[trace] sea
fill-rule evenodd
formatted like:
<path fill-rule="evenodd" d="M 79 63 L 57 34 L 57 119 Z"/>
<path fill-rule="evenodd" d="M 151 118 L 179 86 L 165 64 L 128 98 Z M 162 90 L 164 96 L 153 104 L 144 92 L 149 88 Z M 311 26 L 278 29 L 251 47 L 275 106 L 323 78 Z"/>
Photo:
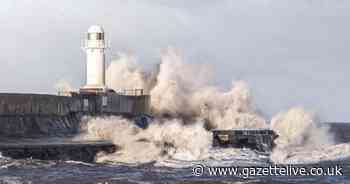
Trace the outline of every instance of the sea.
<path fill-rule="evenodd" d="M 128 131 L 128 126 L 122 126 L 122 122 L 114 123 L 109 119 L 105 121 L 97 121 L 103 133 L 114 127 L 113 132 L 117 132 L 115 138 L 126 143 L 124 152 L 117 152 L 110 155 L 97 155 L 96 162 L 90 163 L 68 160 L 40 160 L 28 158 L 24 159 L 13 159 L 0 155 L 0 184 L 195 184 L 199 183 L 214 184 L 342 184 L 350 184 L 350 123 L 332 123 L 330 131 L 337 138 L 334 144 L 322 144 L 314 146 L 294 146 L 290 144 L 282 149 L 277 146 L 271 153 L 260 152 L 245 148 L 218 148 L 209 146 L 208 152 L 205 152 L 205 156 L 193 157 L 202 143 L 208 141 L 205 136 L 211 136 L 200 126 L 193 125 L 185 128 L 176 123 L 160 130 L 155 128 L 151 129 L 153 133 L 158 130 L 162 136 L 162 140 L 172 141 L 176 139 L 175 149 L 167 156 L 155 154 L 159 148 L 152 143 L 139 138 L 143 136 L 136 136 L 134 131 Z M 314 134 L 316 140 L 321 139 L 322 134 Z M 121 140 L 121 130 L 125 131 L 123 135 L 127 140 Z M 279 172 L 271 172 L 271 168 L 278 168 Z M 114 126 L 102 126 L 104 122 Z M 170 130 L 176 131 L 172 134 L 168 134 Z M 116 125 L 120 125 L 121 129 L 116 129 Z M 151 140 L 156 140 L 155 138 L 147 137 Z M 301 172 L 301 170 L 305 170 L 306 174 Z M 177 133 L 182 135 L 176 137 Z M 127 132 L 132 133 L 128 136 Z M 334 170 L 338 169 L 339 173 Z"/>
<path fill-rule="evenodd" d="M 247 168 L 267 168 L 276 164 L 270 160 L 271 155 L 264 153 L 260 153 L 247 149 L 220 149 L 214 148 L 210 150 L 211 157 L 205 160 L 195 160 L 189 161 L 173 159 L 166 159 L 159 161 L 139 164 L 135 163 L 131 164 L 110 162 L 100 163 L 88 163 L 73 161 L 49 161 L 30 159 L 20 159 L 16 160 L 4 157 L 0 158 L 0 183 L 5 184 L 98 184 L 166 184 L 188 184 L 201 183 L 212 184 L 216 183 L 221 184 L 292 184 L 298 184 L 302 183 L 309 184 L 313 183 L 318 184 L 350 184 L 350 157 L 340 157 L 333 159 L 327 158 L 323 160 L 310 163 L 303 163 L 304 161 L 296 165 L 283 164 L 279 164 L 275 167 L 289 167 L 310 169 L 311 168 L 324 169 L 336 167 L 341 168 L 341 174 L 325 175 L 320 176 L 282 175 L 258 175 L 258 173 L 253 174 L 248 177 L 227 174 L 224 176 L 214 176 L 209 172 L 208 168 L 225 168 L 238 167 L 242 169 Z M 197 166 L 202 166 L 202 172 L 198 174 Z M 345 145 L 336 147 L 339 149 L 348 149 Z M 306 153 L 293 153 L 301 156 Z M 289 157 L 296 157 L 296 155 L 292 155 Z"/>

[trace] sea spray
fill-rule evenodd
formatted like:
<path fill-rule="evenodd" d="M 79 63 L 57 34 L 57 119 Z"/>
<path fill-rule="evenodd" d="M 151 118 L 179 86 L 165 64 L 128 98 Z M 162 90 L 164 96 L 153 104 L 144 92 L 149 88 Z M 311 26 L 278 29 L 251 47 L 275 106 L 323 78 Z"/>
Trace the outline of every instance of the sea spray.
<path fill-rule="evenodd" d="M 242 81 L 237 81 L 232 84 L 232 88 L 226 91 L 221 90 L 215 86 L 210 85 L 210 71 L 208 67 L 200 65 L 191 65 L 185 62 L 180 52 L 170 48 L 161 54 L 162 55 L 155 82 L 152 86 L 146 87 L 150 89 L 151 101 L 151 106 L 155 119 L 145 131 L 135 126 L 133 122 L 120 117 L 98 118 L 94 118 L 87 122 L 87 133 L 88 138 L 96 138 L 113 140 L 113 142 L 121 148 L 115 154 L 105 155 L 99 155 L 98 161 L 108 161 L 134 163 L 140 163 L 172 158 L 183 160 L 195 160 L 209 158 L 208 151 L 211 147 L 212 139 L 210 129 L 215 128 L 223 129 L 242 128 L 266 128 L 267 124 L 261 116 L 255 112 L 255 108 L 252 102 L 252 96 L 248 85 Z M 137 88 L 152 83 L 146 80 L 153 80 L 147 74 L 133 64 L 137 60 L 133 57 L 125 55 L 121 55 L 118 61 L 110 65 L 107 78 L 110 83 L 118 83 L 120 84 L 111 85 L 117 92 L 119 88 Z M 132 77 L 128 81 L 124 76 Z M 114 79 L 121 75 L 120 79 Z"/>
<path fill-rule="evenodd" d="M 266 128 L 267 125 L 264 119 L 256 112 L 249 87 L 244 81 L 239 81 L 233 82 L 232 88 L 226 91 L 221 90 L 216 86 L 211 85 L 213 80 L 213 72 L 208 65 L 197 64 L 197 65 L 186 63 L 180 51 L 173 48 L 168 48 L 163 51 L 161 57 L 161 62 L 155 72 L 146 73 L 141 67 L 136 64 L 136 57 L 125 54 L 120 54 L 120 58 L 112 63 L 108 68 L 107 77 L 107 84 L 116 91 L 127 88 L 147 88 L 151 97 L 151 104 L 152 114 L 158 117 L 165 116 L 184 120 L 188 117 L 193 123 L 196 118 L 205 119 L 207 123 L 211 125 L 210 127 L 225 129 L 240 128 Z"/>
<path fill-rule="evenodd" d="M 204 65 L 192 65 L 184 62 L 184 58 L 179 50 L 169 48 L 163 51 L 161 57 L 161 62 L 159 68 L 159 72 L 156 79 L 157 82 L 150 92 L 151 98 L 151 105 L 154 115 L 170 114 L 176 116 L 196 116 L 199 112 L 199 108 L 193 102 L 192 98 L 195 92 L 206 89 L 210 83 L 212 71 Z"/>
<path fill-rule="evenodd" d="M 89 121 L 87 125 L 88 133 L 85 138 L 92 139 L 98 138 L 111 140 L 120 147 L 120 150 L 113 154 L 104 155 L 100 154 L 97 160 L 99 162 L 110 161 L 128 163 L 142 163 L 160 160 L 170 158 L 176 158 L 184 160 L 193 160 L 206 158 L 208 155 L 207 153 L 211 143 L 211 136 L 209 132 L 204 129 L 203 124 L 199 122 L 191 125 L 185 125 L 179 120 L 174 119 L 163 122 L 153 122 L 145 131 L 135 126 L 134 123 L 126 119 L 115 116 L 117 117 L 99 118 L 94 118 Z"/>
<path fill-rule="evenodd" d="M 141 67 L 137 64 L 137 57 L 131 54 L 119 53 L 118 55 L 118 59 L 112 61 L 108 67 L 106 73 L 106 80 L 108 87 L 116 90 L 117 91 L 121 89 L 148 89 L 147 77 L 147 73 L 143 72 Z"/>
<path fill-rule="evenodd" d="M 200 91 L 196 91 L 193 100 L 192 100 L 201 111 L 200 117 L 206 119 L 210 123 L 213 128 L 229 130 L 230 129 L 257 128 L 267 128 L 268 126 L 264 118 L 257 113 L 254 106 L 252 102 L 252 98 L 250 90 L 247 84 L 243 81 L 237 81 L 232 84 L 232 88 L 228 91 L 224 92 L 220 91 L 216 88 L 212 87 L 209 87 L 205 90 Z"/>
<path fill-rule="evenodd" d="M 72 86 L 69 81 L 62 79 L 61 79 L 55 83 L 54 88 L 58 93 L 68 93 L 74 91 L 73 87 Z"/>
<path fill-rule="evenodd" d="M 328 129 L 320 124 L 315 118 L 313 114 L 306 111 L 302 107 L 293 108 L 286 112 L 277 114 L 276 116 L 272 118 L 271 123 L 271 127 L 279 136 L 277 140 L 276 139 L 277 144 L 281 147 L 299 146 L 306 145 L 315 145 L 330 144 L 332 141 L 332 137 L 328 133 Z"/>
<path fill-rule="evenodd" d="M 140 129 L 128 120 L 120 117 L 96 118 L 87 122 L 87 132 L 90 137 L 109 139 L 122 148 L 115 153 L 108 155 L 100 154 L 97 160 L 101 162 L 106 161 L 137 163 L 156 161 L 172 158 L 186 160 L 195 160 L 209 158 L 208 152 L 211 148 L 211 135 L 210 130 L 214 128 L 220 129 L 269 128 L 268 122 L 256 111 L 249 87 L 244 81 L 236 81 L 232 83 L 231 89 L 225 91 L 211 84 L 213 72 L 206 65 L 196 65 L 185 63 L 184 58 L 177 49 L 169 48 L 162 53 L 160 65 L 152 76 L 136 64 L 136 57 L 125 55 L 120 55 L 120 59 L 111 63 L 107 73 L 107 83 L 116 91 L 123 88 L 145 88 L 151 96 L 151 104 L 152 113 L 156 117 L 147 130 Z M 327 130 L 319 125 L 312 114 L 301 108 L 293 108 L 285 113 L 280 113 L 272 119 L 271 128 L 281 136 L 276 140 L 277 146 L 271 156 L 271 160 L 277 163 L 285 163 L 293 160 L 301 149 L 305 150 L 317 147 L 330 146 L 332 142 Z"/>
<path fill-rule="evenodd" d="M 192 65 L 185 62 L 183 57 L 179 51 L 171 48 L 162 53 L 161 62 L 158 73 L 156 83 L 150 92 L 151 98 L 151 107 L 155 116 L 160 116 L 164 114 L 179 118 L 192 117 L 192 120 L 198 118 L 206 120 L 211 128 L 229 129 L 236 128 L 262 128 L 266 127 L 266 122 L 260 115 L 256 113 L 254 105 L 252 102 L 252 96 L 248 85 L 242 81 L 237 81 L 233 83 L 232 88 L 227 91 L 223 91 L 216 86 L 211 85 L 213 71 L 207 65 Z"/>
<path fill-rule="evenodd" d="M 289 111 L 277 114 L 271 121 L 271 128 L 280 136 L 275 140 L 276 146 L 271 155 L 271 160 L 277 163 L 289 163 L 293 160 L 292 164 L 298 162 L 292 157 L 297 157 L 301 154 L 300 150 L 303 150 L 304 152 L 313 151 L 324 148 L 333 144 L 333 137 L 328 131 L 327 127 L 323 126 L 318 122 L 313 114 L 300 107 L 296 107 L 289 110 Z M 302 160 L 313 160 L 310 155 L 303 155 L 306 157 Z"/>

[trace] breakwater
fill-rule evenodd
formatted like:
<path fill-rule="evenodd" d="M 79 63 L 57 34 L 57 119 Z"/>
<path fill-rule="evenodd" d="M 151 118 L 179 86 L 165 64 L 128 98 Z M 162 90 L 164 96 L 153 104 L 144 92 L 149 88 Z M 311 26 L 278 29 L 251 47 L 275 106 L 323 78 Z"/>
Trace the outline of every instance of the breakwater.
<path fill-rule="evenodd" d="M 87 162 L 93 162 L 96 154 L 101 151 L 109 153 L 116 151 L 116 145 L 109 141 L 103 140 L 76 140 L 72 138 L 79 133 L 82 125 L 82 118 L 84 115 L 93 116 L 118 115 L 129 117 L 138 117 L 149 112 L 149 95 L 123 95 L 111 92 L 101 94 L 87 93 L 86 94 L 72 93 L 71 96 L 63 96 L 40 94 L 0 94 L 0 151 L 3 156 L 14 158 L 34 158 L 48 160 L 75 160 Z"/>
<path fill-rule="evenodd" d="M 147 114 L 149 111 L 149 96 L 147 95 L 131 96 L 121 95 L 114 93 L 106 93 L 101 95 L 95 94 L 74 94 L 71 96 L 62 96 L 39 94 L 0 94 L 0 137 L 19 137 L 52 136 L 56 136 L 79 133 L 78 132 L 80 125 L 80 120 L 83 115 L 99 116 L 108 115 L 113 115 L 136 116 L 142 114 Z"/>

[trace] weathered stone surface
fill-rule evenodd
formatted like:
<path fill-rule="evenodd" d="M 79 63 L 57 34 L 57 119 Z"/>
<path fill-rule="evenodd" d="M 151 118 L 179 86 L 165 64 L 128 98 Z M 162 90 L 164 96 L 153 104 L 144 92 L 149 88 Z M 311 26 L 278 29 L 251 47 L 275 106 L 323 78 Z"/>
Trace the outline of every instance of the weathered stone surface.
<path fill-rule="evenodd" d="M 47 160 L 74 160 L 88 162 L 93 162 L 97 153 L 102 151 L 107 153 L 111 153 L 116 151 L 116 146 L 112 143 L 108 141 L 74 141 L 70 139 L 54 138 L 49 139 L 0 139 L 0 151 L 4 157 L 10 157 L 15 159 L 28 158 Z"/>
<path fill-rule="evenodd" d="M 77 133 L 78 129 L 80 126 L 80 119 L 82 115 L 100 116 L 105 115 L 125 115 L 129 117 L 148 113 L 149 109 L 149 95 L 131 96 L 127 96 L 114 93 L 106 93 L 104 94 L 76 94 L 71 97 L 39 94 L 0 94 L 0 136 L 22 137 L 45 136 L 57 136 Z M 102 103 L 104 99 L 106 103 Z"/>
<path fill-rule="evenodd" d="M 79 114 L 74 113 L 64 116 L 50 115 L 52 116 L 36 116 L 32 115 L 18 116 L 0 116 L 0 137 L 38 137 L 57 136 L 61 136 L 73 134 L 77 134 L 80 127 L 80 118 L 81 118 Z"/>
<path fill-rule="evenodd" d="M 275 133 L 274 131 L 267 129 L 257 130 L 251 129 L 248 129 L 244 130 L 214 130 L 212 131 L 213 135 L 213 147 L 234 148 L 248 148 L 264 152 L 270 151 L 273 149 L 274 145 L 274 140 L 278 137 Z"/>
<path fill-rule="evenodd" d="M 39 94 L 0 94 L 0 151 L 2 155 L 14 158 L 29 158 L 61 160 L 78 160 L 88 162 L 92 162 L 97 152 L 103 151 L 108 152 L 113 152 L 117 148 L 110 142 L 102 141 L 93 141 L 95 142 L 83 141 L 76 142 L 62 140 L 62 137 L 70 136 L 78 134 L 81 126 L 81 117 L 84 115 L 94 116 L 115 115 L 122 115 L 133 118 L 147 114 L 149 110 L 149 95 L 129 96 L 123 95 L 111 92 L 102 94 L 75 94 L 71 97 Z M 142 126 L 146 127 L 145 118 L 140 118 L 137 122 Z M 29 140 L 27 138 L 37 138 Z M 55 141 L 51 142 L 54 137 Z"/>
<path fill-rule="evenodd" d="M 95 114 L 100 115 L 104 113 L 113 114 L 143 114 L 149 112 L 149 95 L 131 96 L 122 95 L 115 93 L 93 94 L 76 94 L 71 97 L 66 96 L 62 96 L 38 94 L 0 94 L 0 116 L 25 116 L 29 115 L 34 116 L 63 116 L 78 112 L 90 114 Z M 103 99 L 107 102 L 103 105 Z"/>
<path fill-rule="evenodd" d="M 278 137 L 273 130 L 254 130 L 249 129 L 245 130 L 213 130 L 213 147 L 221 147 L 226 148 L 230 147 L 239 148 L 245 148 L 243 147 L 254 149 L 260 151 L 271 151 L 274 146 L 274 140 Z M 328 128 L 329 132 L 333 136 L 335 143 L 343 143 L 350 142 L 350 123 L 334 123 L 327 122 L 319 124 L 324 128 Z"/>
<path fill-rule="evenodd" d="M 72 112 L 79 112 L 81 108 L 81 103 L 79 98 L 68 97 L 64 96 L 49 95 L 41 94 L 0 94 L 0 116 L 6 116 L 41 115 L 59 115 L 61 116 L 66 115 Z"/>

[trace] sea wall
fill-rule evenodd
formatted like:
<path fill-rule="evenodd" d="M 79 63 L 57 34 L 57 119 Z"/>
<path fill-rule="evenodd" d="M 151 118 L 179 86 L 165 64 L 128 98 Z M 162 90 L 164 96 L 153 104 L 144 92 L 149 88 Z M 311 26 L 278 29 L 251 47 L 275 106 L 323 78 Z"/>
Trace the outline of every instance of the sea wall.
<path fill-rule="evenodd" d="M 61 96 L 41 94 L 0 94 L 0 137 L 26 137 L 49 136 L 61 136 L 75 134 L 79 131 L 81 121 L 80 120 L 83 115 L 95 116 L 112 115 L 123 115 L 136 116 L 144 113 L 148 113 L 149 109 L 149 96 L 145 95 L 139 96 L 132 96 L 120 95 L 115 93 L 95 94 L 78 94 L 71 96 Z"/>
<path fill-rule="evenodd" d="M 34 159 L 49 160 L 73 160 L 87 162 L 94 162 L 96 154 L 100 152 L 108 153 L 112 153 L 116 151 L 117 147 L 112 142 L 106 141 L 72 141 L 71 139 L 61 138 L 55 138 L 54 140 L 46 139 L 22 139 L 18 138 L 20 139 L 1 140 L 0 147 L 1 154 L 6 157 L 17 159 L 30 158 Z"/>
<path fill-rule="evenodd" d="M 26 115 L 22 116 L 0 116 L 0 137 L 36 137 L 57 136 L 61 136 L 72 135 L 78 133 L 80 126 L 80 120 L 81 116 L 78 114 L 71 114 L 63 116 L 54 116 L 56 115 L 48 116 L 31 116 Z"/>
<path fill-rule="evenodd" d="M 105 113 L 112 114 L 140 114 L 149 113 L 149 95 L 132 96 L 120 95 L 116 93 L 106 93 L 104 94 L 78 94 L 71 96 L 62 96 L 39 94 L 0 94 L 0 116 L 63 116 L 79 112 L 89 114 L 101 114 Z"/>
<path fill-rule="evenodd" d="M 149 96 L 147 95 L 134 96 L 120 95 L 116 93 L 107 93 L 102 95 L 80 94 L 73 98 L 78 98 L 81 103 L 81 107 L 80 112 L 91 114 L 107 114 L 121 115 L 130 114 L 128 115 L 149 114 Z"/>
<path fill-rule="evenodd" d="M 24 116 L 28 115 L 47 116 L 53 115 L 62 116 L 67 115 L 73 112 L 79 112 L 81 108 L 81 103 L 79 98 L 72 97 L 51 95 L 39 94 L 0 94 L 0 116 Z"/>
<path fill-rule="evenodd" d="M 114 95 L 111 95 L 107 96 L 107 105 L 101 105 L 102 107 L 102 113 L 128 113 L 132 112 L 132 114 L 148 114 L 149 112 L 149 96 L 130 96 Z M 103 100 L 101 98 L 101 104 Z"/>

